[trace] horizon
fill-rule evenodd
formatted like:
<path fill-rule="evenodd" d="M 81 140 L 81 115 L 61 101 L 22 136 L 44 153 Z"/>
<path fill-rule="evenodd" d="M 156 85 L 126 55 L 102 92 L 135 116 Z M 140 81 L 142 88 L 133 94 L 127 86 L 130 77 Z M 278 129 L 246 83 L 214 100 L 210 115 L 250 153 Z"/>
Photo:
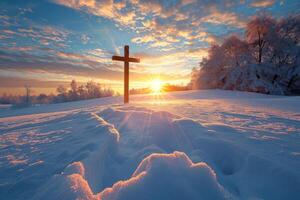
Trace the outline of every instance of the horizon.
<path fill-rule="evenodd" d="M 159 79 L 164 83 L 180 85 L 190 82 L 190 75 L 192 68 L 197 67 L 202 58 L 207 56 L 207 49 L 214 43 L 219 44 L 225 38 L 234 33 L 243 38 L 246 23 L 252 17 L 266 12 L 277 19 L 299 12 L 299 2 L 293 0 L 287 1 L 264 0 L 250 1 L 221 1 L 209 2 L 189 0 L 177 1 L 116 1 L 95 1 L 47 0 L 38 2 L 31 0 L 25 2 L 20 0 L 12 1 L 5 0 L 0 3 L 1 11 L 0 18 L 1 24 L 0 43 L 0 94 L 23 94 L 23 85 L 30 85 L 36 93 L 53 93 L 59 85 L 68 85 L 73 78 L 80 83 L 92 80 L 122 93 L 123 83 L 123 64 L 111 60 L 111 55 L 123 55 L 123 46 L 127 43 L 130 47 L 130 55 L 141 58 L 141 64 L 130 64 L 130 88 L 144 88 L 149 86 L 153 80 Z"/>

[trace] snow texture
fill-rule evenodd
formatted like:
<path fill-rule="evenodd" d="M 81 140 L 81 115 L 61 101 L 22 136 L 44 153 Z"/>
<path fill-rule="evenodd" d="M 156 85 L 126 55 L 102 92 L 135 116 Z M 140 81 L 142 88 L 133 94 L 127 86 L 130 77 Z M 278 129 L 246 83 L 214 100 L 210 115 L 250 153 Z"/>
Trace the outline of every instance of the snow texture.
<path fill-rule="evenodd" d="M 281 85 L 276 82 L 272 83 L 272 79 L 278 74 L 280 74 L 279 70 L 269 65 L 244 65 L 246 66 L 237 67 L 233 68 L 228 74 L 228 76 L 222 89 L 234 90 L 254 92 L 268 94 L 285 95 L 285 88 Z"/>
<path fill-rule="evenodd" d="M 298 169 L 300 165 L 300 118 L 299 97 L 268 96 L 260 94 L 214 90 L 171 93 L 158 96 L 146 95 L 134 96 L 130 105 L 121 105 L 121 98 L 112 98 L 36 107 L 17 110 L 0 110 L 0 197 L 4 199 L 100 199 L 108 200 L 122 199 L 300 199 L 300 173 Z"/>

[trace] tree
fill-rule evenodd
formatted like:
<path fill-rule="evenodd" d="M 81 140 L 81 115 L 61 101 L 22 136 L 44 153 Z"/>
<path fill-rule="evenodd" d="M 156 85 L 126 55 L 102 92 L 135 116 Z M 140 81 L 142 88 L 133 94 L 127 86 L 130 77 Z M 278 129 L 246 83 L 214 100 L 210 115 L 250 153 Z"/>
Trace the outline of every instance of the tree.
<path fill-rule="evenodd" d="M 199 85 L 198 83 L 199 77 L 199 73 L 200 69 L 198 69 L 195 67 L 193 67 L 192 71 L 190 77 L 191 75 L 191 80 L 189 84 L 188 85 L 189 89 L 196 89 L 200 88 L 197 86 Z"/>
<path fill-rule="evenodd" d="M 63 85 L 59 85 L 57 89 L 58 95 L 56 97 L 54 101 L 57 102 L 63 102 L 67 101 L 68 97 L 67 99 L 67 90 Z"/>
<path fill-rule="evenodd" d="M 291 16 L 287 18 L 283 19 L 282 19 L 277 23 L 276 32 L 273 37 L 274 41 L 273 46 L 272 44 L 273 49 L 272 56 L 272 62 L 276 65 L 280 67 L 284 66 L 285 67 L 293 67 L 297 66 L 297 59 L 299 59 L 300 49 L 300 15 L 295 15 L 297 16 Z"/>
<path fill-rule="evenodd" d="M 74 80 L 72 80 L 70 84 L 72 92 L 75 93 L 77 93 L 77 82 Z"/>
<path fill-rule="evenodd" d="M 78 94 L 80 99 L 83 99 L 81 100 L 87 99 L 87 91 L 85 90 L 85 86 L 84 85 L 80 85 L 78 88 Z"/>
<path fill-rule="evenodd" d="M 254 54 L 257 58 L 257 62 L 260 64 L 262 61 L 265 52 L 264 51 L 270 43 L 272 36 L 275 31 L 275 29 L 276 21 L 271 17 L 267 15 L 263 15 L 258 17 L 254 17 L 250 22 L 248 22 L 246 29 L 246 39 L 249 44 L 253 46 L 254 50 L 255 48 Z"/>
<path fill-rule="evenodd" d="M 25 85 L 24 88 L 25 86 L 25 94 L 26 92 L 25 97 L 25 103 L 26 105 L 30 105 L 31 103 L 30 95 L 31 93 L 31 89 L 29 85 Z"/>
<path fill-rule="evenodd" d="M 63 85 L 59 85 L 57 89 L 57 92 L 60 94 L 66 94 L 67 90 Z"/>
<path fill-rule="evenodd" d="M 90 82 L 87 82 L 86 86 L 87 92 L 88 97 L 91 98 L 98 98 L 102 96 L 101 85 L 96 83 L 92 81 L 88 81 Z"/>
<path fill-rule="evenodd" d="M 226 65 L 227 65 L 231 67 L 238 66 L 243 62 L 250 62 L 249 52 L 248 45 L 245 41 L 241 40 L 238 36 L 234 35 L 232 35 L 230 36 L 224 40 L 224 42 L 222 45 L 225 55 L 225 60 L 224 58 Z"/>
<path fill-rule="evenodd" d="M 279 27 L 278 31 L 282 38 L 285 38 L 290 40 L 295 44 L 299 44 L 300 42 L 300 14 L 296 15 L 292 15 L 286 18 L 281 19 L 278 24 L 279 26 Z"/>
<path fill-rule="evenodd" d="M 69 92 L 69 96 L 70 100 L 77 100 L 78 98 L 78 93 L 77 82 L 74 80 L 72 80 L 70 84 L 71 88 L 71 90 Z"/>
<path fill-rule="evenodd" d="M 51 99 L 45 94 L 41 94 L 37 96 L 36 99 L 37 103 L 42 104 L 46 104 L 50 103 Z"/>
<path fill-rule="evenodd" d="M 197 83 L 196 84 L 198 89 L 207 89 L 223 87 L 221 86 L 225 83 L 224 82 L 223 80 L 226 75 L 226 71 L 232 67 L 231 65 L 226 58 L 225 50 L 224 49 L 222 45 L 212 45 L 208 52 L 208 57 L 206 60 L 204 57 L 200 63 L 200 71 L 196 74 L 198 74 L 198 78 L 196 79 Z M 195 84 L 191 84 L 194 85 L 195 87 Z"/>

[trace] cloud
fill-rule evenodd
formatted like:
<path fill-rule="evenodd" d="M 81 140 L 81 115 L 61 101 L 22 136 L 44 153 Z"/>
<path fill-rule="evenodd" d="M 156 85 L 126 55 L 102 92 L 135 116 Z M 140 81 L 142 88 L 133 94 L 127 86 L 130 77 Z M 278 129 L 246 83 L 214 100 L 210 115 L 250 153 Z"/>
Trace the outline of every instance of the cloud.
<path fill-rule="evenodd" d="M 35 42 L 35 45 L 42 45 L 47 46 L 51 45 L 59 47 L 65 47 L 66 45 L 66 41 L 71 33 L 68 31 L 64 29 L 58 27 L 48 26 L 35 25 L 31 25 L 27 27 L 26 28 L 22 27 L 14 29 L 6 29 L 2 30 L 0 34 L 0 38 L 6 39 L 9 38 L 14 39 L 12 40 L 17 41 L 21 39 L 24 41 L 31 42 Z"/>
<path fill-rule="evenodd" d="M 18 8 L 20 14 L 31 13 L 33 13 L 32 9 L 29 7 L 25 7 L 27 8 Z"/>
<path fill-rule="evenodd" d="M 152 42 L 156 41 L 155 37 L 154 37 L 151 35 L 146 35 L 142 36 L 139 36 L 132 39 L 131 41 L 138 44 L 141 43 L 145 43 Z"/>
<path fill-rule="evenodd" d="M 97 16 L 101 16 L 115 21 L 120 24 L 125 26 L 130 25 L 134 25 L 135 23 L 135 19 L 136 15 L 134 10 L 128 11 L 121 11 L 125 8 L 126 4 L 124 2 L 116 3 L 115 4 L 113 0 L 77 0 L 76 1 L 72 0 L 55 0 L 56 3 L 62 5 L 78 10 L 86 11 L 87 12 Z"/>
<path fill-rule="evenodd" d="M 56 55 L 59 59 L 60 58 L 73 61 L 84 61 L 89 63 L 90 62 L 95 62 L 101 64 L 106 64 L 108 65 L 112 63 L 111 56 L 112 58 L 112 52 L 107 51 L 103 49 L 98 48 L 96 49 L 87 50 L 83 53 L 77 53 L 61 51 L 55 51 L 55 57 Z"/>
<path fill-rule="evenodd" d="M 210 44 L 220 44 L 223 40 L 223 38 L 222 37 L 218 37 L 214 35 L 210 35 L 207 37 L 203 39 Z"/>
<path fill-rule="evenodd" d="M 52 49 L 44 48 L 36 48 L 34 52 L 30 53 L 29 50 L 32 50 L 32 47 L 10 47 L 6 49 L 10 51 L 0 51 L 0 69 L 11 70 L 34 72 L 56 73 L 61 74 L 86 76 L 103 78 L 105 77 L 109 77 L 113 79 L 120 78 L 121 76 L 121 72 L 117 71 L 120 68 L 117 66 L 113 66 L 109 57 L 100 57 L 96 55 L 82 54 L 68 52 L 58 51 Z"/>
<path fill-rule="evenodd" d="M 2 32 L 8 35 L 13 35 L 17 33 L 11 30 L 2 30 Z"/>
<path fill-rule="evenodd" d="M 214 1 L 208 2 L 204 0 L 197 1 L 193 0 L 175 1 L 174 2 L 157 0 L 139 0 L 121 1 L 117 3 L 110 0 L 75 0 L 55 0 L 56 3 L 78 10 L 84 11 L 94 15 L 99 16 L 112 20 L 123 28 L 128 28 L 135 31 L 139 34 L 132 38 L 131 41 L 138 44 L 146 44 L 151 48 L 155 48 L 162 51 L 167 50 L 172 50 L 175 48 L 181 48 L 188 44 L 193 44 L 199 42 L 212 42 L 212 37 L 209 37 L 209 33 L 201 27 L 202 23 L 210 23 L 216 25 L 225 25 L 240 28 L 244 28 L 244 23 L 235 12 L 220 12 L 226 7 L 233 6 L 237 1 Z"/>
<path fill-rule="evenodd" d="M 20 77 L 2 77 L 1 75 L 0 82 L 1 87 L 0 88 L 3 87 L 9 88 L 22 87 L 26 85 L 28 85 L 35 88 L 55 88 L 59 85 L 65 85 L 69 84 L 69 82 L 61 81 L 57 81 L 41 80 L 29 78 L 25 79 Z"/>
<path fill-rule="evenodd" d="M 197 0 L 182 0 L 182 4 L 184 5 L 193 4 L 197 2 Z"/>
<path fill-rule="evenodd" d="M 156 0 L 149 1 L 145 0 L 134 0 L 130 2 L 137 7 L 138 7 L 139 11 L 145 15 L 150 14 L 156 14 L 160 15 L 161 14 L 163 10 L 163 6 L 161 2 L 162 1 Z"/>
<path fill-rule="evenodd" d="M 172 44 L 170 42 L 164 41 L 157 41 L 153 43 L 149 46 L 154 47 L 164 47 L 169 46 Z"/>
<path fill-rule="evenodd" d="M 209 23 L 219 25 L 225 25 L 237 27 L 241 28 L 245 27 L 245 21 L 242 21 L 235 13 L 231 12 L 223 12 L 219 11 L 216 7 L 212 7 L 211 9 L 211 13 L 208 15 L 202 18 L 201 17 L 201 22 Z"/>
<path fill-rule="evenodd" d="M 90 50 L 87 52 L 90 56 L 91 55 L 98 57 L 105 58 L 110 58 L 112 55 L 113 54 L 105 50 L 98 48 L 97 49 Z"/>
<path fill-rule="evenodd" d="M 14 24 L 11 19 L 12 18 L 7 15 L 0 15 L 0 22 L 2 26 L 10 26 Z"/>
<path fill-rule="evenodd" d="M 111 57 L 112 54 L 102 49 L 89 50 L 82 54 L 62 51 L 58 51 L 48 48 L 37 48 L 30 52 L 31 49 L 26 47 L 13 47 L 8 51 L 0 51 L 0 70 L 20 72 L 35 74 L 53 74 L 69 76 L 77 76 L 101 79 L 105 79 L 113 81 L 117 81 L 122 80 L 123 74 L 123 67 L 122 63 L 116 62 L 112 62 Z M 152 73 L 145 74 L 143 70 L 147 64 L 142 62 L 137 68 L 133 63 L 130 67 L 131 71 L 130 75 L 133 81 L 143 81 L 147 77 L 156 73 L 156 71 L 152 71 Z M 163 72 L 162 71 L 161 76 L 167 79 L 181 79 L 183 75 L 174 74 L 170 75 Z"/>
<path fill-rule="evenodd" d="M 152 74 L 159 73 L 172 75 L 178 79 L 189 79 L 190 70 L 197 65 L 197 64 L 202 58 L 207 56 L 207 49 L 203 48 L 199 48 L 197 49 L 193 49 L 174 52 L 166 52 L 159 55 L 154 55 L 142 53 L 143 54 L 135 54 L 134 56 L 141 58 L 141 62 L 138 69 L 135 70 L 145 74 Z"/>
<path fill-rule="evenodd" d="M 253 7 L 268 7 L 272 6 L 275 2 L 275 0 L 254 0 L 250 5 Z"/>
<path fill-rule="evenodd" d="M 21 52 L 32 51 L 34 48 L 30 46 L 18 46 L 16 47 L 10 47 L 4 48 L 7 50 L 17 52 Z"/>

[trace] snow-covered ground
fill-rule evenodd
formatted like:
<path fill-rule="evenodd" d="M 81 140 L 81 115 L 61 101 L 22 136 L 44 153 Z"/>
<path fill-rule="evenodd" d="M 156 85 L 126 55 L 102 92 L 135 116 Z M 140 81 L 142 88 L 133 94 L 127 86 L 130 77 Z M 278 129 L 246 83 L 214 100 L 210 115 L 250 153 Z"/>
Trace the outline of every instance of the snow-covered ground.
<path fill-rule="evenodd" d="M 19 109 L 0 109 L 0 199 L 120 199 L 124 200 L 165 199 L 300 199 L 300 97 L 269 96 L 260 94 L 215 90 L 179 92 L 158 95 L 134 95 L 130 104 L 123 106 L 121 97 L 116 97 Z"/>

